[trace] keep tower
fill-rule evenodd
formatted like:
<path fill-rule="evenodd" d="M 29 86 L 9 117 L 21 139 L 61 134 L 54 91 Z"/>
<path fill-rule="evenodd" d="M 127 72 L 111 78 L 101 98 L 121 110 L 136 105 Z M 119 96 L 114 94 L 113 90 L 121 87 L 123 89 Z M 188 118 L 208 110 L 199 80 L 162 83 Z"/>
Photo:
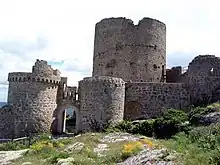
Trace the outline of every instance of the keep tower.
<path fill-rule="evenodd" d="M 122 78 L 124 81 L 145 82 L 165 82 L 166 64 L 166 25 L 158 20 L 150 18 L 144 18 L 136 25 L 129 19 L 118 17 L 120 18 L 110 18 L 104 19 L 97 23 L 95 29 L 94 51 L 93 64 L 93 76 L 109 76 Z"/>

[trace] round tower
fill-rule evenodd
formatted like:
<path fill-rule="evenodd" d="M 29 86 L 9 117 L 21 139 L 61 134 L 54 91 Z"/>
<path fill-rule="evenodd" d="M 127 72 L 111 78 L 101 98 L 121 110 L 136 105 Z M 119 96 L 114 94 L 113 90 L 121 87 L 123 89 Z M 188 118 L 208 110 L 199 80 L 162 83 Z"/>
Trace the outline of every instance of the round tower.
<path fill-rule="evenodd" d="M 60 72 L 57 70 L 53 70 L 50 65 L 47 65 L 47 61 L 37 60 L 34 66 L 33 65 L 32 73 L 17 72 L 9 73 L 8 79 L 9 83 L 8 98 L 8 104 L 13 106 L 16 114 L 16 118 L 14 122 L 15 131 L 14 133 L 16 137 L 27 135 L 30 132 L 49 132 L 51 127 L 53 111 L 56 109 L 57 105 L 56 100 L 57 102 L 57 92 L 61 77 L 60 76 Z"/>
<path fill-rule="evenodd" d="M 124 81 L 128 81 L 157 82 L 162 82 L 164 81 L 166 65 L 166 25 L 160 21 L 150 18 L 143 18 L 136 26 L 130 19 L 122 18 L 107 18 L 109 19 L 104 19 L 97 23 L 95 29 L 94 51 L 93 64 L 93 76 L 109 76 L 122 78 Z"/>
<path fill-rule="evenodd" d="M 80 111 L 80 129 L 83 130 L 98 130 L 103 128 L 107 124 L 114 124 L 118 122 L 123 120 L 124 112 L 125 87 L 125 83 L 122 79 L 118 78 L 108 77 L 102 76 L 100 77 L 88 77 L 79 82 L 79 89 Z"/>

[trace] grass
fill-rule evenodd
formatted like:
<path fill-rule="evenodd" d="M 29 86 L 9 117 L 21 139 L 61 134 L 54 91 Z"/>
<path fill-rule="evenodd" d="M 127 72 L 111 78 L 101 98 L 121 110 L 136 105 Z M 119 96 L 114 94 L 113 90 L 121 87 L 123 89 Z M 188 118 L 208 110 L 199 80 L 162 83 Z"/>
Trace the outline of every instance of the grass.
<path fill-rule="evenodd" d="M 141 139 L 141 141 L 132 142 L 124 141 L 123 142 L 107 143 L 107 149 L 100 154 L 105 156 L 100 156 L 94 152 L 94 148 L 96 148 L 98 144 L 101 144 L 100 139 L 107 134 L 104 133 L 87 133 L 78 137 L 63 139 L 61 139 L 55 142 L 51 140 L 47 140 L 43 139 L 34 143 L 30 148 L 33 150 L 29 152 L 23 157 L 13 162 L 13 165 L 19 165 L 25 162 L 30 162 L 35 165 L 49 165 L 56 164 L 59 159 L 71 157 L 75 159 L 74 164 L 79 165 L 91 165 L 104 164 L 111 165 L 115 164 L 124 160 L 128 157 L 138 154 L 144 147 L 144 145 L 153 146 L 150 140 Z M 80 142 L 85 144 L 84 148 L 77 152 L 69 153 L 64 150 L 69 144 L 73 144 L 77 142 Z"/>
<path fill-rule="evenodd" d="M 219 165 L 220 163 L 220 134 L 219 130 L 220 126 L 219 125 L 215 125 L 215 126 L 202 127 L 198 127 L 193 130 L 187 135 L 184 133 L 180 133 L 176 135 L 172 138 L 168 140 L 159 140 L 159 143 L 162 144 L 168 148 L 176 151 L 182 154 L 181 155 L 179 159 L 180 160 L 181 160 L 183 164 L 188 165 Z"/>

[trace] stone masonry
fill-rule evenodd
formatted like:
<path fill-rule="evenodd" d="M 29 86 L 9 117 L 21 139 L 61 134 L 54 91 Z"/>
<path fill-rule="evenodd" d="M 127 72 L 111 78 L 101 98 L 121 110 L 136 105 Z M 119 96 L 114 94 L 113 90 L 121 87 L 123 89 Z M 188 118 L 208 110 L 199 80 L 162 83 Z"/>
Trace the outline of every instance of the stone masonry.
<path fill-rule="evenodd" d="M 166 28 L 165 24 L 157 20 L 149 18 L 145 18 L 139 21 L 138 25 L 134 25 L 132 21 L 128 19 L 122 18 L 111 18 L 105 19 L 96 24 L 95 33 L 94 55 L 93 64 L 93 76 L 109 76 L 122 78 L 125 82 L 130 80 L 138 82 L 164 82 L 165 69 L 166 59 Z"/>
<path fill-rule="evenodd" d="M 37 60 L 30 73 L 18 72 L 9 73 L 8 78 L 9 83 L 8 98 L 8 105 L 0 109 L 0 138 L 5 138 L 20 137 L 32 133 L 48 132 L 57 133 L 63 133 L 65 125 L 65 109 L 70 108 L 74 109 L 76 116 L 76 126 L 75 132 L 84 131 L 90 131 L 96 129 L 100 129 L 109 124 L 114 124 L 124 119 L 129 119 L 133 120 L 153 118 L 159 115 L 168 108 L 182 109 L 186 109 L 191 105 L 211 102 L 220 100 L 220 58 L 213 55 L 200 55 L 194 58 L 184 73 L 181 66 L 176 66 L 170 69 L 166 69 L 166 25 L 160 21 L 150 18 L 144 18 L 136 25 L 130 20 L 122 17 L 103 19 L 95 25 L 95 31 L 93 68 L 92 77 L 85 78 L 79 82 L 78 87 L 72 87 L 67 85 L 67 77 L 61 77 L 59 70 L 55 70 L 43 60 Z"/>

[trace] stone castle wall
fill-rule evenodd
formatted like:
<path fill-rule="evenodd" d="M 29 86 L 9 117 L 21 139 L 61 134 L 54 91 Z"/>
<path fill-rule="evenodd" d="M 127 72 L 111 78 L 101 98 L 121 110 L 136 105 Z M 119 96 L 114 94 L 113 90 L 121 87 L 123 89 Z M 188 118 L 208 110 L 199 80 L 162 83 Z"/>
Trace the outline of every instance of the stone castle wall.
<path fill-rule="evenodd" d="M 166 69 L 166 82 L 169 83 L 175 83 L 180 82 L 181 77 L 182 73 L 182 67 L 180 66 L 176 66 L 178 67 L 173 67 L 170 69 Z"/>
<path fill-rule="evenodd" d="M 189 97 L 188 88 L 186 84 L 176 83 L 127 83 L 126 85 L 125 112 L 125 119 L 143 119 L 155 117 L 162 113 L 164 109 L 170 108 L 183 109 L 187 107 L 190 103 L 189 101 Z"/>
<path fill-rule="evenodd" d="M 0 108 L 0 122 L 1 120 L 0 125 L 0 138 L 4 138 L 5 139 L 9 138 L 13 138 L 14 131 L 15 127 L 14 127 L 16 116 L 14 113 L 13 109 L 8 107 L 4 107 L 6 108 Z"/>
<path fill-rule="evenodd" d="M 101 126 L 103 126 L 108 123 L 113 124 L 123 120 L 124 112 L 125 85 L 124 81 L 122 79 L 118 78 L 109 77 L 105 77 L 101 76 L 103 77 L 91 77 L 85 78 L 81 81 L 79 83 L 79 88 L 80 114 L 80 124 L 81 130 L 86 130 L 91 129 L 94 127 L 93 122 L 94 121 L 98 122 Z"/>
<path fill-rule="evenodd" d="M 184 74 L 184 78 L 181 79 L 181 81 L 187 84 L 188 84 L 190 93 L 191 95 L 191 103 L 194 104 L 198 104 L 206 102 L 216 101 L 218 100 L 213 100 L 216 94 L 216 93 L 220 88 L 220 58 L 213 55 L 200 55 L 196 57 L 195 57 L 189 65 L 187 72 Z M 220 100 L 220 97 L 218 96 Z"/>
<path fill-rule="evenodd" d="M 52 70 L 50 66 L 47 67 L 47 64 L 42 61 L 38 60 L 35 64 L 34 68 L 33 73 L 23 73 L 19 72 L 9 73 L 8 79 L 9 83 L 8 98 L 8 104 L 14 106 L 13 110 L 16 115 L 16 119 L 14 124 L 15 126 L 15 133 L 14 131 L 15 136 L 22 136 L 26 135 L 28 131 L 35 132 L 49 132 L 51 127 L 53 111 L 57 108 L 57 93 L 59 84 L 61 79 L 57 71 Z M 39 69 L 41 65 L 45 69 Z"/>
<path fill-rule="evenodd" d="M 93 76 L 109 76 L 122 78 L 125 81 L 130 81 L 130 80 L 139 82 L 143 81 L 148 82 L 159 82 L 164 81 L 164 76 L 166 72 L 166 28 L 165 24 L 157 20 L 149 18 L 145 18 L 139 21 L 138 25 L 134 25 L 132 21 L 128 19 L 122 18 L 111 18 L 102 20 L 96 24 L 95 33 L 94 49 L 93 68 Z"/>

